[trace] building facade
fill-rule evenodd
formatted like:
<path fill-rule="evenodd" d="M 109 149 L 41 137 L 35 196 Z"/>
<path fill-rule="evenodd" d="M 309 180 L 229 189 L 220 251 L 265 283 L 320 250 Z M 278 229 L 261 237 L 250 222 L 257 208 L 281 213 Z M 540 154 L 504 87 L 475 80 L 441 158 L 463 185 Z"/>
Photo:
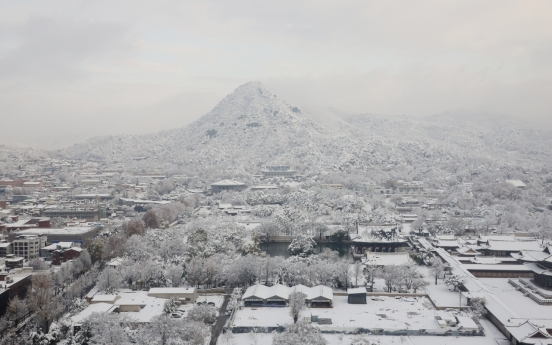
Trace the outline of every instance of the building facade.
<path fill-rule="evenodd" d="M 295 176 L 297 171 L 293 169 L 292 166 L 288 165 L 267 165 L 261 172 L 263 176 L 268 177 L 286 177 L 290 178 Z"/>
<path fill-rule="evenodd" d="M 12 244 L 13 246 L 13 253 L 15 256 L 24 258 L 26 260 L 31 260 L 40 257 L 40 249 L 45 246 L 46 238 L 41 236 L 31 235 L 18 235 Z"/>
<path fill-rule="evenodd" d="M 240 182 L 232 180 L 224 180 L 211 184 L 211 192 L 216 193 L 224 191 L 240 191 L 245 189 L 246 187 L 245 183 Z"/>
<path fill-rule="evenodd" d="M 44 216 L 52 218 L 54 217 L 67 218 L 73 218 L 84 219 L 88 221 L 99 221 L 102 217 L 102 212 L 101 208 L 67 208 L 65 209 L 57 209 L 45 210 L 43 213 Z"/>

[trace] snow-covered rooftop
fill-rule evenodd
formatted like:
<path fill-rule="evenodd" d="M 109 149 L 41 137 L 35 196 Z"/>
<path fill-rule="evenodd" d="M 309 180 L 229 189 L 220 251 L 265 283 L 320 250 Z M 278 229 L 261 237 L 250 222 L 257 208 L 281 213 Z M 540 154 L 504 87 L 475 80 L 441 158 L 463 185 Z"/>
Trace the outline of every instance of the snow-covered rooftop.
<path fill-rule="evenodd" d="M 98 303 L 94 304 L 91 304 L 79 313 L 72 317 L 71 316 L 71 321 L 75 324 L 77 324 L 83 321 L 87 318 L 94 313 L 109 313 L 113 311 L 116 307 L 112 304 L 106 303 Z"/>
<path fill-rule="evenodd" d="M 228 180 L 224 180 L 211 184 L 213 186 L 245 186 L 245 184 L 241 182 L 236 181 L 226 179 Z"/>

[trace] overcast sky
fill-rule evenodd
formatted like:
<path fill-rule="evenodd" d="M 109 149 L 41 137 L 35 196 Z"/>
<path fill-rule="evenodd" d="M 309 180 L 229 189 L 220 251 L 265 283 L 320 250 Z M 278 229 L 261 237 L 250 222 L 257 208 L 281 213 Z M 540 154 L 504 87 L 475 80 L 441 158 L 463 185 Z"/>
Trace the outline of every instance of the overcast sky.
<path fill-rule="evenodd" d="M 425 116 L 450 110 L 464 109 L 468 111 L 506 114 L 552 126 L 552 1 L 468 1 L 366 1 L 289 0 L 267 1 L 252 0 L 148 1 L 136 0 L 52 1 L 0 0 L 0 143 L 48 148 L 61 147 L 94 136 L 106 134 L 143 133 L 184 126 L 210 110 L 219 100 L 238 86 L 250 80 L 259 80 L 280 97 L 303 108 L 315 110 L 331 107 L 347 113 L 368 112 L 380 114 Z"/>

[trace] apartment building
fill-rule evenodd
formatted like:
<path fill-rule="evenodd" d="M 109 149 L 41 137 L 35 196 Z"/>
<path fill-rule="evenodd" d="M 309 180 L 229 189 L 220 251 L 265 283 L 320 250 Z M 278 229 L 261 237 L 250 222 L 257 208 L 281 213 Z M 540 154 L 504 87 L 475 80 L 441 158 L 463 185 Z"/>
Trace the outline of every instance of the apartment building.
<path fill-rule="evenodd" d="M 12 244 L 13 248 L 13 254 L 18 257 L 22 257 L 26 260 L 31 260 L 40 256 L 40 249 L 45 246 L 46 240 L 46 236 L 26 235 L 20 235 L 15 238 Z"/>

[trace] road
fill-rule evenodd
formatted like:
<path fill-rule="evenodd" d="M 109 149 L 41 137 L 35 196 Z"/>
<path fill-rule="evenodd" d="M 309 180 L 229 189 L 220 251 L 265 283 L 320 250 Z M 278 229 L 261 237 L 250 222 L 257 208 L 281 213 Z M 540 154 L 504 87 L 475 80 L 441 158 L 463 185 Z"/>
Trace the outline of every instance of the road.
<path fill-rule="evenodd" d="M 216 322 L 212 328 L 212 333 L 211 338 L 210 345 L 216 345 L 218 338 L 221 333 L 226 322 L 228 318 L 229 317 L 225 315 L 227 305 L 229 301 L 230 296 L 229 295 L 225 295 L 224 301 L 219 311 L 219 315 L 216 321 Z"/>

